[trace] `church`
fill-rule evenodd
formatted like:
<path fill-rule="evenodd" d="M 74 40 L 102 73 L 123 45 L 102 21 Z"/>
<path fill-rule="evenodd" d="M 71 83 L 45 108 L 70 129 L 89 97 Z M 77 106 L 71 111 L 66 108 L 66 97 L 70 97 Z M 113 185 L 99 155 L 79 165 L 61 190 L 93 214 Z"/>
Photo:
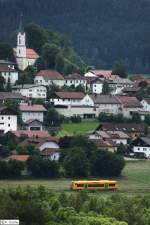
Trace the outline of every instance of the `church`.
<path fill-rule="evenodd" d="M 35 51 L 34 49 L 28 48 L 26 46 L 26 35 L 23 28 L 22 19 L 20 19 L 19 30 L 18 29 L 17 40 L 17 44 L 16 48 L 13 49 L 14 55 L 16 59 L 17 65 L 19 70 L 23 71 L 29 66 L 33 66 L 38 58 L 39 58 L 39 56 Z"/>

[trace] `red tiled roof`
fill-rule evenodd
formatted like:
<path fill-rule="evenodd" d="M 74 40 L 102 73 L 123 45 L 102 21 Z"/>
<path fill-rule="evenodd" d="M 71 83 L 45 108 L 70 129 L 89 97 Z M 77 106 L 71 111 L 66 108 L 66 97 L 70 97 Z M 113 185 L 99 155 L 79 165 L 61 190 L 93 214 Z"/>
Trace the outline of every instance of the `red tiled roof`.
<path fill-rule="evenodd" d="M 110 78 L 112 74 L 112 70 L 91 70 L 91 72 L 97 76 L 101 76 L 107 79 L 109 79 Z"/>
<path fill-rule="evenodd" d="M 85 95 L 84 93 L 80 92 L 55 92 L 55 95 L 60 98 L 63 99 L 83 99 Z"/>
<path fill-rule="evenodd" d="M 27 48 L 26 51 L 26 58 L 31 59 L 38 59 L 39 57 L 39 56 L 35 51 L 34 49 Z M 13 48 L 13 51 L 16 58 L 16 48 Z"/>
<path fill-rule="evenodd" d="M 28 138 L 34 138 L 32 137 L 37 138 L 35 137 L 42 138 L 47 138 L 51 137 L 48 132 L 49 131 L 36 131 L 38 130 L 34 131 L 22 130 L 19 130 L 15 131 L 11 131 L 11 133 L 12 133 L 17 137 L 19 138 L 21 135 L 27 135 Z"/>
<path fill-rule="evenodd" d="M 7 65 L 5 64 L 0 64 L 0 72 L 17 72 L 17 70 L 13 69 Z"/>
<path fill-rule="evenodd" d="M 29 59 L 38 59 L 39 57 L 39 56 L 35 51 L 35 50 L 28 48 L 26 50 L 26 57 Z"/>
<path fill-rule="evenodd" d="M 139 100 L 135 97 L 123 96 L 119 96 L 118 98 L 123 105 L 124 107 L 128 108 L 132 107 L 130 108 L 137 107 L 142 108 L 142 106 Z"/>
<path fill-rule="evenodd" d="M 32 105 L 24 104 L 20 104 L 20 110 L 23 111 L 30 112 L 28 111 L 33 112 L 46 112 L 47 111 L 43 105 Z"/>
<path fill-rule="evenodd" d="M 54 70 L 42 70 L 38 73 L 37 74 L 36 76 L 42 76 L 44 78 L 51 80 L 64 80 L 63 76 L 58 72 Z"/>
<path fill-rule="evenodd" d="M 39 137 L 40 138 L 33 137 L 35 138 L 31 137 L 33 138 L 28 138 L 21 142 L 19 145 L 20 146 L 24 147 L 30 144 L 34 144 L 40 146 L 44 143 L 47 142 L 58 142 L 58 138 L 54 137 L 49 135 L 49 137 L 41 137 L 43 138 Z"/>
<path fill-rule="evenodd" d="M 74 80 L 72 79 L 77 80 L 85 80 L 87 79 L 83 76 L 77 73 L 75 73 L 71 74 L 67 75 L 69 76 L 63 77 L 67 80 Z"/>
<path fill-rule="evenodd" d="M 102 148 L 116 147 L 116 144 L 111 140 L 107 140 L 97 139 L 93 139 L 93 140 L 95 143 L 97 147 Z"/>
<path fill-rule="evenodd" d="M 139 124 L 135 123 L 101 123 L 96 129 L 96 131 L 102 130 L 105 131 L 122 131 L 126 133 L 135 133 L 133 132 L 138 133 L 136 132 L 140 133 L 143 133 L 146 127 L 146 125 L 142 123 Z"/>
<path fill-rule="evenodd" d="M 23 161 L 24 162 L 28 160 L 29 156 L 30 155 L 12 155 L 7 158 L 10 160 L 14 160 Z"/>
<path fill-rule="evenodd" d="M 60 149 L 44 149 L 43 152 L 42 150 L 40 154 L 44 156 L 51 156 L 56 153 L 59 153 L 60 151 Z"/>

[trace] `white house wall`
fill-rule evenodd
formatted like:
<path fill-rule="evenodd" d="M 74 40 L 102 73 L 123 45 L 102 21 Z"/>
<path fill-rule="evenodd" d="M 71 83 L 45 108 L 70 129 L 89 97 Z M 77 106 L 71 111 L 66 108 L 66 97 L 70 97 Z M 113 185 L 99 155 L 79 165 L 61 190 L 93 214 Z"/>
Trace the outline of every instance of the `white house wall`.
<path fill-rule="evenodd" d="M 101 94 L 103 89 L 103 83 L 93 83 L 92 86 L 92 93 L 99 94 Z"/>
<path fill-rule="evenodd" d="M 124 116 L 124 117 L 128 118 L 132 118 L 132 112 L 139 113 L 137 112 L 141 111 L 141 108 L 124 108 L 123 107 L 122 112 Z"/>
<path fill-rule="evenodd" d="M 77 86 L 81 85 L 85 88 L 86 88 L 86 84 L 87 84 L 86 80 L 85 80 L 71 79 L 73 80 L 66 79 L 65 81 L 65 85 L 69 87 L 73 85 L 73 86 L 77 87 Z"/>
<path fill-rule="evenodd" d="M 23 122 L 25 122 L 31 119 L 35 120 L 36 119 L 42 122 L 43 122 L 44 118 L 43 120 L 44 117 L 43 112 L 23 112 L 21 113 Z"/>
<path fill-rule="evenodd" d="M 13 90 L 13 92 L 22 94 L 24 96 L 28 98 L 38 98 L 45 99 L 47 96 L 47 90 L 45 86 L 36 86 L 38 87 L 33 87 L 25 89 L 26 88 L 19 89 L 21 88 Z"/>
<path fill-rule="evenodd" d="M 136 153 L 144 153 L 148 159 L 149 157 L 150 159 L 150 147 L 144 147 L 134 146 L 133 148 L 133 152 Z"/>
<path fill-rule="evenodd" d="M 93 101 L 89 95 L 86 95 L 81 101 L 81 105 L 83 105 L 94 106 L 94 102 Z"/>
<path fill-rule="evenodd" d="M 34 80 L 34 83 L 37 84 L 41 84 L 47 86 L 54 84 L 61 87 L 65 85 L 65 80 L 55 80 L 45 79 L 41 76 L 36 76 Z"/>
<path fill-rule="evenodd" d="M 11 85 L 14 85 L 18 79 L 18 72 L 2 72 L 2 75 L 5 80 L 5 84 L 6 82 L 7 84 L 10 77 L 10 81 Z"/>
<path fill-rule="evenodd" d="M 142 100 L 141 103 L 143 106 L 143 111 L 145 111 L 150 112 L 150 105 L 144 100 Z"/>
<path fill-rule="evenodd" d="M 81 105 L 81 100 L 79 99 L 60 99 L 56 98 L 54 99 L 50 99 L 50 102 L 53 102 L 54 105 L 67 105 L 65 106 L 74 105 Z"/>
<path fill-rule="evenodd" d="M 0 115 L 0 130 L 4 130 L 4 134 L 5 133 L 11 130 L 14 131 L 18 130 L 17 129 L 17 115 Z"/>
<path fill-rule="evenodd" d="M 98 114 L 95 108 L 93 107 L 73 107 L 69 106 L 68 108 L 56 108 L 57 112 L 60 114 L 66 116 L 64 117 L 79 116 L 82 118 L 85 116 L 83 115 L 93 115 L 94 118 L 94 116 L 97 117 L 98 115 Z"/>
<path fill-rule="evenodd" d="M 98 108 L 99 112 L 100 113 L 104 112 L 105 113 L 117 115 L 117 114 L 121 113 L 120 109 L 120 105 L 118 104 L 99 104 L 99 110 Z"/>

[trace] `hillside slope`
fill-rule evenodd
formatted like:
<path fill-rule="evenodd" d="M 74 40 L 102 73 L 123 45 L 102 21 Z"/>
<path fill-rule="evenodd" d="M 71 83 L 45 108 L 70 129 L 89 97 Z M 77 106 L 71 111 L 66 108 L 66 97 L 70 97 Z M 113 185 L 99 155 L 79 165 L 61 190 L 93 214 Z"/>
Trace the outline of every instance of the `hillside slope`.
<path fill-rule="evenodd" d="M 18 25 L 19 15 L 21 11 L 24 15 L 24 21 L 26 24 L 34 21 L 34 22 L 47 27 L 51 27 L 65 35 L 65 36 L 72 41 L 73 45 L 83 59 L 85 59 L 89 64 L 104 68 L 111 67 L 114 61 L 121 58 L 127 61 L 132 71 L 141 72 L 150 72 L 150 4 L 150 0 L 120 0 L 122 1 L 114 0 L 66 0 L 32 0 L 28 1 L 24 0 L 0 0 L 0 41 L 15 41 L 15 32 Z"/>

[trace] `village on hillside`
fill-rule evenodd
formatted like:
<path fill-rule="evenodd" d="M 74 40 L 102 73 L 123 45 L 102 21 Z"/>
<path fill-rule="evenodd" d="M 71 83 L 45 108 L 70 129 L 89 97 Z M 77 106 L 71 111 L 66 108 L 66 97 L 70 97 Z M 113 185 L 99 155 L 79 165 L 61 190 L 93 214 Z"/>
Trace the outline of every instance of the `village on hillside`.
<path fill-rule="evenodd" d="M 25 162 L 36 152 L 44 158 L 59 161 L 64 153 L 62 155 L 62 150 L 66 146 L 65 141 L 69 142 L 73 138 L 72 134 L 63 137 L 58 134 L 62 129 L 61 123 L 69 123 L 67 124 L 77 123 L 80 131 L 80 124 L 88 122 L 97 121 L 97 126 L 94 130 L 90 130 L 84 134 L 85 138 L 95 145 L 97 149 L 122 155 L 127 158 L 133 158 L 150 159 L 150 138 L 149 134 L 150 118 L 150 79 L 140 75 L 135 75 L 124 77 L 114 74 L 112 70 L 92 69 L 89 68 L 85 73 L 73 72 L 68 75 L 60 73 L 59 71 L 51 69 L 42 69 L 34 73 L 32 82 L 25 82 L 19 78 L 20 72 L 25 70 L 29 67 L 33 67 L 40 56 L 32 49 L 26 47 L 26 34 L 20 21 L 19 30 L 17 36 L 17 45 L 13 50 L 15 62 L 12 62 L 5 59 L 0 60 L 1 89 L 0 96 L 0 155 L 1 159 L 8 161 L 13 159 Z"/>

